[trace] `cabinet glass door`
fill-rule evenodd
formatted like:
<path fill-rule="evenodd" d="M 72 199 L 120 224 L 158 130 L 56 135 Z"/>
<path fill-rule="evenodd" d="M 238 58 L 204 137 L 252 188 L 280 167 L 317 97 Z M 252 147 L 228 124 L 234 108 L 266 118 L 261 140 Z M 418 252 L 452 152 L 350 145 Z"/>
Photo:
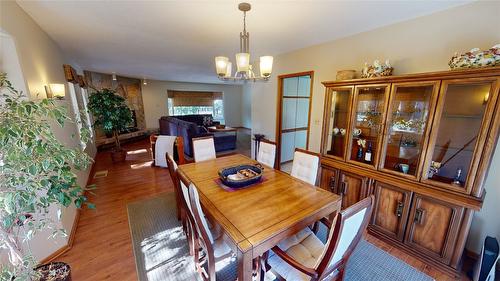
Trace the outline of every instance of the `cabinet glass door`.
<path fill-rule="evenodd" d="M 381 85 L 373 85 L 356 87 L 355 91 L 353 112 L 351 122 L 351 131 L 347 133 L 350 135 L 349 151 L 350 153 L 349 160 L 358 164 L 374 168 L 378 162 L 378 156 L 381 145 L 383 130 L 383 126 L 385 119 L 386 105 L 388 101 L 389 84 L 383 84 Z"/>
<path fill-rule="evenodd" d="M 457 80 L 449 82 L 443 81 L 434 119 L 425 165 L 425 170 L 422 176 L 423 180 L 428 183 L 466 193 L 470 192 L 481 155 L 475 151 L 482 151 L 491 119 L 494 106 L 498 95 L 494 92 L 496 80 L 480 79 L 469 79 L 464 81 Z"/>
<path fill-rule="evenodd" d="M 438 82 L 426 82 L 424 83 L 409 83 L 393 84 L 389 104 L 390 104 L 387 119 L 386 134 L 384 140 L 383 150 L 380 168 L 386 172 L 395 173 L 399 175 L 411 178 L 416 178 L 420 173 L 421 162 L 423 162 L 422 149 L 426 147 L 427 138 L 430 128 L 428 120 L 431 118 L 437 96 L 438 86 Z"/>
<path fill-rule="evenodd" d="M 344 87 L 340 88 L 328 89 L 327 92 L 325 112 L 324 120 L 326 128 L 326 134 L 323 141 L 324 145 L 323 152 L 324 156 L 330 156 L 344 160 L 346 152 L 349 123 L 349 119 L 350 115 L 349 112 L 353 87 Z"/>

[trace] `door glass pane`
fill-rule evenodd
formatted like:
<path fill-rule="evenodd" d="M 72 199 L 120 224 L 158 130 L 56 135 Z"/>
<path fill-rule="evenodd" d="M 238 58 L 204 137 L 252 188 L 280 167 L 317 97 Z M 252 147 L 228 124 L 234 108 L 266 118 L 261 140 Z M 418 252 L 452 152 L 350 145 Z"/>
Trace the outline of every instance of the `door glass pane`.
<path fill-rule="evenodd" d="M 300 131 L 296 131 L 295 134 L 295 148 L 297 148 L 306 149 L 307 139 L 307 132 L 306 130 L 302 130 Z"/>
<path fill-rule="evenodd" d="M 434 128 L 438 132 L 432 154 L 432 160 L 429 172 L 428 177 L 433 180 L 458 186 L 464 186 L 473 156 L 475 147 L 480 131 L 482 121 L 486 108 L 488 95 L 491 87 L 491 83 L 480 83 L 478 84 L 454 84 L 448 85 L 444 98 L 444 104 L 438 128 Z"/>
<path fill-rule="evenodd" d="M 286 97 L 293 97 L 297 96 L 298 90 L 298 77 L 290 77 L 292 78 L 287 78 L 283 79 L 283 96 Z"/>
<path fill-rule="evenodd" d="M 348 113 L 349 105 L 349 101 L 351 90 L 346 90 L 336 91 L 332 90 L 330 103 L 331 103 L 328 122 L 327 150 L 326 152 L 327 154 L 337 156 L 343 158 L 345 154 L 345 144 L 348 120 L 349 116 Z"/>
<path fill-rule="evenodd" d="M 291 131 L 293 132 L 282 133 L 281 136 L 281 159 L 280 159 L 282 163 L 285 162 L 293 160 L 293 156 L 295 148 L 295 131 Z"/>
<path fill-rule="evenodd" d="M 355 110 L 356 110 L 353 127 L 353 131 L 349 132 L 352 136 L 352 143 L 351 160 L 371 164 L 373 164 L 374 158 L 379 140 L 383 120 L 385 93 L 386 87 L 359 88 Z"/>
<path fill-rule="evenodd" d="M 300 98 L 300 99 L 296 99 L 297 103 L 297 110 L 295 127 L 298 128 L 306 128 L 308 125 L 309 98 Z"/>
<path fill-rule="evenodd" d="M 282 107 L 283 107 L 282 112 L 282 129 L 284 130 L 296 128 L 297 103 L 297 99 L 295 98 L 283 98 Z"/>
<path fill-rule="evenodd" d="M 427 85 L 425 86 L 411 86 L 397 87 L 393 95 L 394 95 L 390 109 L 390 121 L 388 125 L 388 131 L 386 153 L 384 161 L 384 168 L 412 175 L 416 175 L 420 157 L 422 150 L 422 143 L 429 114 L 431 99 L 434 87 L 433 85 Z"/>
<path fill-rule="evenodd" d="M 298 77 L 298 85 L 297 96 L 305 97 L 309 97 L 310 95 L 310 84 L 311 80 L 310 76 L 302 76 Z"/>

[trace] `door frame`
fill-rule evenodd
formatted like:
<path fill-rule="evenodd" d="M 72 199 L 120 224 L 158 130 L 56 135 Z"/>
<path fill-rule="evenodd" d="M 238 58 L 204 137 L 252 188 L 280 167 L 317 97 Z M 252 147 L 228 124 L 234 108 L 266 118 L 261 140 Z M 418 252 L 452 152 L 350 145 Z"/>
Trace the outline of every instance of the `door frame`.
<path fill-rule="evenodd" d="M 283 79 L 289 78 L 309 75 L 311 80 L 310 87 L 309 105 L 308 120 L 306 134 L 306 150 L 309 146 L 309 140 L 311 112 L 312 105 L 313 91 L 314 71 L 310 70 L 312 71 L 307 71 L 280 75 L 277 77 L 278 81 L 278 92 L 277 96 L 278 98 L 277 102 L 276 129 L 276 135 L 275 137 L 277 153 L 277 160 L 276 169 L 280 170 L 281 160 L 281 142 L 282 120 L 282 114 L 283 92 Z"/>

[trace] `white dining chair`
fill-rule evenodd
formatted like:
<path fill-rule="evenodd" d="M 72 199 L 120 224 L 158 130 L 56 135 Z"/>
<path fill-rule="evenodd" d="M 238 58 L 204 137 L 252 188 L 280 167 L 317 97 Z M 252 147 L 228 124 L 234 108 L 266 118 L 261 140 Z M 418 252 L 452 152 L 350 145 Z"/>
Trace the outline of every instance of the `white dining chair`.
<path fill-rule="evenodd" d="M 194 138 L 192 139 L 194 156 L 194 161 L 197 162 L 209 160 L 214 159 L 216 158 L 216 154 L 214 142 L 214 138 L 210 136 L 211 137 L 206 137 Z"/>
<path fill-rule="evenodd" d="M 320 158 L 319 154 L 300 149 L 296 148 L 292 165 L 291 175 L 294 177 L 304 181 L 313 185 L 317 184 L 316 183 L 318 173 Z"/>
<path fill-rule="evenodd" d="M 192 212 L 196 226 L 195 228 L 197 232 L 195 243 L 195 249 L 202 249 L 204 255 L 199 254 L 200 251 L 195 251 L 195 262 L 197 271 L 200 273 L 203 280 L 210 281 L 216 281 L 216 263 L 220 262 L 226 259 L 234 256 L 231 247 L 224 242 L 222 235 L 217 233 L 213 233 L 209 226 L 210 225 L 204 214 L 200 203 L 198 190 L 195 185 L 191 183 L 188 188 L 189 188 L 190 211 Z"/>
<path fill-rule="evenodd" d="M 257 158 L 256 160 L 260 163 L 273 168 L 275 167 L 276 153 L 276 143 L 268 140 L 261 140 L 259 147 Z"/>
<path fill-rule="evenodd" d="M 329 231 L 327 240 L 325 245 L 309 228 L 303 229 L 296 234 L 282 241 L 276 246 L 272 248 L 272 254 L 266 253 L 265 258 L 266 269 L 270 269 L 284 280 L 292 281 L 303 280 L 317 281 L 318 280 L 343 280 L 345 270 L 345 266 L 350 256 L 362 237 L 363 233 L 367 226 L 371 215 L 374 198 L 372 194 L 371 196 L 341 211 L 332 223 L 325 219 L 322 219 Z"/>

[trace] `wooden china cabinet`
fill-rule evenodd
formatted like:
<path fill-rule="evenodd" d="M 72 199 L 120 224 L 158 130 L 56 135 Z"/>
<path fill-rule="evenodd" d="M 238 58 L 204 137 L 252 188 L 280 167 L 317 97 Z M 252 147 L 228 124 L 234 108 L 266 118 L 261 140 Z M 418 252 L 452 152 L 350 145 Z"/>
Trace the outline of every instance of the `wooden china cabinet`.
<path fill-rule="evenodd" d="M 322 161 L 321 187 L 343 196 L 342 209 L 347 207 L 372 194 L 377 198 L 368 231 L 374 235 L 425 261 L 434 265 L 451 274 L 456 274 L 460 271 L 462 255 L 474 211 L 480 211 L 485 194 L 483 186 L 500 131 L 500 104 L 499 100 L 500 78 L 500 67 L 478 69 L 450 71 L 328 82 L 323 82 L 326 88 L 322 142 L 321 147 Z"/>

